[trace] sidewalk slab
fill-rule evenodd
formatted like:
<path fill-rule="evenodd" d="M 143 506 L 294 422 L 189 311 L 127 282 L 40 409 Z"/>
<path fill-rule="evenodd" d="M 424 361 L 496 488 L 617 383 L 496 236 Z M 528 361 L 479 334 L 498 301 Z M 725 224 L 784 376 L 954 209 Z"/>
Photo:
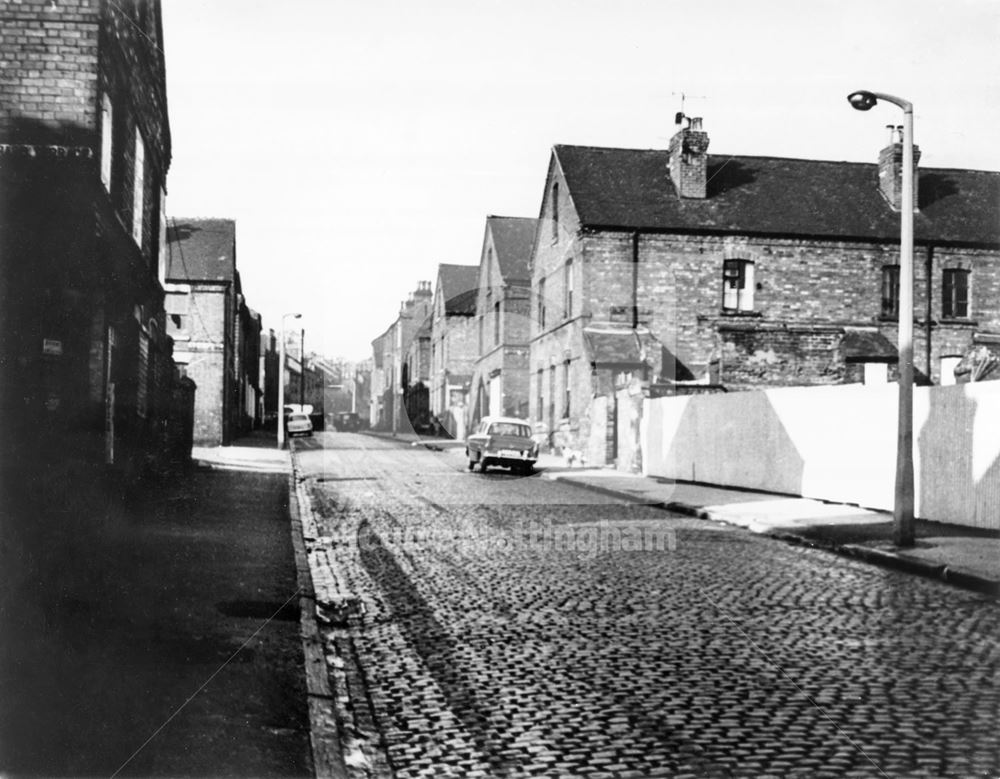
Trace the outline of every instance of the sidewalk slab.
<path fill-rule="evenodd" d="M 0 772 L 15 775 L 78 776 L 147 775 L 193 776 L 311 775 L 303 651 L 298 628 L 298 592 L 288 521 L 287 475 L 196 469 L 167 483 L 145 485 L 129 503 L 84 481 L 66 486 L 58 501 L 43 503 L 36 498 L 4 516 L 4 543 L 0 556 L 4 587 L 0 607 Z"/>

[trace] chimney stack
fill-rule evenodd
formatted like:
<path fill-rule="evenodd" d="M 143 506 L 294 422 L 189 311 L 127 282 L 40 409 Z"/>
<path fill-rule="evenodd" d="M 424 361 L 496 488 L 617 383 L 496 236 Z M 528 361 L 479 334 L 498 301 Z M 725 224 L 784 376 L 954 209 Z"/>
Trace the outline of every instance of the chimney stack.
<path fill-rule="evenodd" d="M 880 190 L 894 211 L 901 211 L 903 158 L 902 127 L 887 125 L 890 132 L 889 144 L 880 151 L 878 163 L 879 183 Z M 920 149 L 915 145 L 913 150 L 914 178 L 913 199 L 912 208 L 917 211 L 918 205 L 918 163 L 920 155 Z"/>
<path fill-rule="evenodd" d="M 669 149 L 669 173 L 680 197 L 702 199 L 707 196 L 707 151 L 709 144 L 709 137 L 702 127 L 702 117 L 691 117 L 688 126 L 681 129 L 671 138 Z M 679 115 L 682 120 L 684 115 Z"/>

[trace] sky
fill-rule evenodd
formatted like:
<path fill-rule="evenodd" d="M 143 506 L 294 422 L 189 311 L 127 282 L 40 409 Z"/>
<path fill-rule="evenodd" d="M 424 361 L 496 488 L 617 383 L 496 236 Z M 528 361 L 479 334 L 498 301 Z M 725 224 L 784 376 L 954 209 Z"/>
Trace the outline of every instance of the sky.
<path fill-rule="evenodd" d="M 1000 170 L 1000 0 L 757 0 L 453 0 L 162 0 L 173 158 L 167 181 L 167 217 L 228 217 L 237 222 L 237 263 L 248 305 L 263 314 L 264 327 L 278 330 L 283 313 L 301 312 L 307 351 L 355 361 L 371 357 L 371 341 L 385 331 L 418 281 L 435 281 L 438 263 L 479 264 L 486 215 L 538 217 L 551 146 L 561 143 L 632 148 L 667 148 L 677 110 L 704 117 L 711 153 L 873 162 L 902 113 L 885 103 L 864 114 L 850 109 L 845 95 L 860 88 L 901 96 L 914 104 L 915 140 L 921 150 L 920 166 Z"/>

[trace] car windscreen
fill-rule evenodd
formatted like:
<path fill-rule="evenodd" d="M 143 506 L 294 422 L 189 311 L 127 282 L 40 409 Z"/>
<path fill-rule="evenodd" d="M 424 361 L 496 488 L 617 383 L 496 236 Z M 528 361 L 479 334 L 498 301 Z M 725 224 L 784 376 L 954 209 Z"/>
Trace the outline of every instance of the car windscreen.
<path fill-rule="evenodd" d="M 489 430 L 489 434 L 494 435 L 508 436 L 531 437 L 529 426 L 515 423 L 498 422 L 492 424 Z"/>

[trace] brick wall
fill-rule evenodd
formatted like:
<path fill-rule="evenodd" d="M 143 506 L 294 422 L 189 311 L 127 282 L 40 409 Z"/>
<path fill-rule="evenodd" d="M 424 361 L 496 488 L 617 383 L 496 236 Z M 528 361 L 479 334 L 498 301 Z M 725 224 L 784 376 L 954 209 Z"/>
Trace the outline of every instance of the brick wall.
<path fill-rule="evenodd" d="M 768 340 L 790 359 L 798 352 L 808 364 L 789 368 L 784 377 L 771 378 L 773 383 L 826 383 L 831 377 L 819 354 L 830 345 L 820 345 L 810 326 L 827 325 L 875 328 L 895 344 L 895 322 L 881 319 L 882 266 L 898 264 L 898 246 L 740 237 L 645 235 L 639 237 L 638 302 L 641 318 L 696 376 L 702 376 L 722 346 L 721 331 L 744 333 L 727 341 L 748 343 L 754 326 L 761 330 L 754 338 Z M 915 254 L 915 357 L 917 368 L 938 381 L 940 357 L 967 349 L 974 331 L 1000 332 L 1000 252 L 968 249 L 934 249 L 929 262 L 927 249 L 919 246 Z M 632 290 L 631 234 L 623 232 L 585 234 L 584 314 L 599 320 L 608 318 L 612 306 L 630 306 Z M 734 314 L 722 310 L 722 267 L 724 259 L 748 259 L 754 263 L 753 312 Z M 944 322 L 941 318 L 941 277 L 944 267 L 969 267 L 971 308 L 968 320 Z M 774 336 L 773 325 L 789 326 L 804 339 L 800 347 L 792 346 L 791 335 Z M 928 367 L 926 343 L 928 300 L 931 314 L 931 359 Z"/>
<path fill-rule="evenodd" d="M 541 421 L 553 431 L 564 417 L 565 380 L 562 367 L 568 357 L 570 363 L 571 412 L 570 425 L 578 430 L 580 423 L 579 412 L 587 413 L 590 399 L 590 369 L 584 358 L 582 327 L 588 312 L 587 273 L 580 268 L 584 261 L 586 244 L 561 171 L 553 155 L 547 177 L 535 247 L 531 262 L 532 298 L 530 302 L 529 412 L 532 422 L 539 421 L 538 398 L 538 369 L 543 369 L 542 389 L 543 405 Z M 573 310 L 566 312 L 566 261 L 572 259 Z M 539 314 L 539 303 L 544 301 L 545 319 L 543 324 Z M 552 202 L 555 196 L 558 200 L 557 206 Z"/>
<path fill-rule="evenodd" d="M 0 136 L 7 142 L 95 146 L 94 134 L 97 130 L 97 69 L 100 5 L 98 0 L 60 0 L 59 4 L 46 0 L 0 0 L 0 49 L 3 53 L 3 77 L 0 81 Z"/>

